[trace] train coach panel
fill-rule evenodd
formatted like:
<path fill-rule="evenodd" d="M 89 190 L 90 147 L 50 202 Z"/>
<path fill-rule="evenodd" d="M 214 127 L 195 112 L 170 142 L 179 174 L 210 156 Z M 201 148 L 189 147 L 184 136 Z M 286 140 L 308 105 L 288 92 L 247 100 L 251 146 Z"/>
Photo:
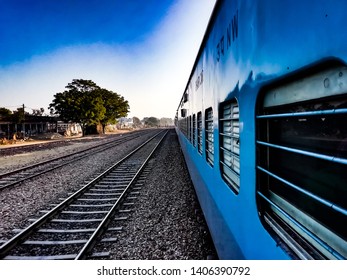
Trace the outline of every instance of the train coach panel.
<path fill-rule="evenodd" d="M 341 27 L 346 14 L 347 2 L 343 1 L 302 1 L 226 1 L 217 2 L 203 41 L 176 115 L 177 131 L 187 165 L 220 258 L 252 259 L 329 258 L 347 258 L 346 232 L 340 225 L 346 222 L 346 204 L 337 198 L 346 197 L 345 176 L 347 154 L 343 152 L 333 164 L 307 158 L 310 152 L 325 158 L 333 155 L 342 148 L 335 148 L 311 151 L 309 146 L 326 146 L 330 143 L 342 147 L 335 138 L 343 138 L 345 115 L 344 106 L 347 92 L 344 87 L 347 82 L 344 78 L 347 55 L 347 36 Z M 325 106 L 340 110 L 326 118 L 331 127 L 327 128 L 316 121 L 314 135 L 321 140 L 314 140 L 312 135 L 294 136 L 303 133 L 304 122 L 320 119 L 329 111 L 317 109 Z M 298 166 L 306 167 L 308 173 L 315 174 L 315 166 L 330 168 L 324 176 L 332 179 L 332 183 L 318 175 L 307 176 L 309 183 L 291 177 L 286 174 L 302 177 L 306 172 Z M 304 115 L 287 116 L 293 112 L 305 111 Z M 326 210 L 321 202 L 334 210 Z M 308 207 L 301 207 L 300 203 L 307 203 Z M 324 214 L 314 214 L 317 210 Z M 295 162 L 304 162 L 296 166 Z M 304 141 L 306 146 L 300 146 Z"/>

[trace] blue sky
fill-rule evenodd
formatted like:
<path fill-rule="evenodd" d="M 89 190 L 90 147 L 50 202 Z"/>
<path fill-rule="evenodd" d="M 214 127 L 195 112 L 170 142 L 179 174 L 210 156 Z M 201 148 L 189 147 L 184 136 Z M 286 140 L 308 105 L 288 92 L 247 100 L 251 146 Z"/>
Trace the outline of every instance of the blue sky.
<path fill-rule="evenodd" d="M 148 116 L 163 117 L 173 117 L 193 64 L 215 2 L 214 0 L 72 0 L 51 1 L 47 0 L 0 0 L 0 106 L 15 110 L 18 105 L 25 104 L 29 113 L 33 109 L 43 107 L 46 113 L 55 93 L 63 91 L 66 85 L 75 78 L 90 79 L 99 85 L 123 95 L 129 102 L 131 111 L 129 116 L 137 116 L 141 118 Z"/>

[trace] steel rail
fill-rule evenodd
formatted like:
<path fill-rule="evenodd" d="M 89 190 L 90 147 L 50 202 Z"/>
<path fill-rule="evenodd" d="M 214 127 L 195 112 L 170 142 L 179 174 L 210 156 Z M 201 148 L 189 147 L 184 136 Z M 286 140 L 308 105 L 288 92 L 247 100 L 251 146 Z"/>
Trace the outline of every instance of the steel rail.
<path fill-rule="evenodd" d="M 0 174 L 0 179 L 22 172 L 51 163 L 71 157 L 93 150 L 95 151 L 88 154 L 83 155 L 79 157 L 71 159 L 71 160 L 52 167 L 27 176 L 15 181 L 9 183 L 4 185 L 0 185 L 0 190 L 13 186 L 20 183 L 51 171 L 57 169 L 61 167 L 97 153 L 104 151 L 115 146 L 116 145 L 124 143 L 126 141 L 135 139 L 139 137 L 143 136 L 143 134 L 137 135 L 136 133 L 135 138 L 133 134 L 123 138 L 110 141 L 93 147 L 87 148 L 77 152 L 63 156 L 44 161 L 28 166 L 11 171 L 6 173 Z M 96 149 L 101 148 L 99 147 L 104 147 L 100 150 L 94 150 Z M 146 132 L 144 135 L 148 134 Z M 107 145 L 106 147 L 102 146 Z"/>
<path fill-rule="evenodd" d="M 96 243 L 99 237 L 106 231 L 109 224 L 114 216 L 116 212 L 119 208 L 130 188 L 141 173 L 153 154 L 157 149 L 168 132 L 168 129 L 153 149 L 149 155 L 145 160 L 137 172 L 128 184 L 118 199 L 109 211 L 105 217 L 99 225 L 96 230 L 89 239 L 77 256 L 74 260 L 81 260 L 86 259 L 88 255 L 91 251 Z"/>
<path fill-rule="evenodd" d="M 0 175 L 0 179 L 5 177 L 11 175 L 30 169 L 34 168 L 41 165 L 46 164 L 51 162 L 69 157 L 75 155 L 94 149 L 98 148 L 104 146 L 102 145 L 114 144 L 114 142 L 118 142 L 119 141 L 121 143 L 123 142 L 118 140 L 125 140 L 132 137 L 128 137 L 127 139 L 122 138 L 120 139 L 114 139 L 108 142 L 100 144 L 99 145 L 84 149 L 71 154 L 66 155 L 43 161 L 21 168 L 1 174 Z M 138 137 L 133 138 L 131 139 L 135 139 L 140 136 L 136 136 Z"/>
<path fill-rule="evenodd" d="M 163 130 L 153 136 L 135 149 L 116 163 L 110 167 L 91 181 L 85 185 L 80 189 L 63 201 L 30 225 L 6 242 L 0 246 L 0 259 L 4 258 L 8 253 L 11 250 L 19 244 L 20 244 L 40 227 L 51 220 L 53 216 L 54 216 L 61 212 L 64 208 L 68 207 L 71 203 L 83 195 L 83 193 L 91 187 L 98 183 L 104 177 L 110 173 L 121 164 L 160 134 Z M 89 251 L 91 245 L 87 245 L 89 246 L 83 250 Z M 83 253 L 81 257 L 85 254 Z M 124 194 L 121 196 L 124 197 Z"/>

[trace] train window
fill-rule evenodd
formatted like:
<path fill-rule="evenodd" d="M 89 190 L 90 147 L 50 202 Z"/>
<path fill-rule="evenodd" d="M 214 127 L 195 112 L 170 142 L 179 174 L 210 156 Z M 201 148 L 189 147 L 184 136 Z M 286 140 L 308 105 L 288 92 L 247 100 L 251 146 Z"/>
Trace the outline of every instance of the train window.
<path fill-rule="evenodd" d="M 347 67 L 338 67 L 307 77 L 296 82 L 292 82 L 266 91 L 259 103 L 257 119 L 257 194 L 258 209 L 263 222 L 269 231 L 294 257 L 308 259 L 343 259 L 347 258 L 347 154 Z"/>
<path fill-rule="evenodd" d="M 192 138 L 191 135 L 191 117 L 190 115 L 187 119 L 187 125 L 188 135 L 188 139 L 191 143 Z"/>
<path fill-rule="evenodd" d="M 187 111 L 187 109 L 181 109 L 181 117 L 186 117 Z"/>
<path fill-rule="evenodd" d="M 182 118 L 184 119 L 179 120 L 179 127 L 185 137 L 187 137 L 187 129 L 186 124 L 187 126 L 186 118 Z"/>
<path fill-rule="evenodd" d="M 240 159 L 239 124 L 239 107 L 236 99 L 231 100 L 233 101 L 226 102 L 221 105 L 220 110 L 220 117 L 219 121 L 220 133 L 219 132 L 220 140 L 220 165 L 222 176 L 223 178 L 236 194 L 239 192 L 240 178 Z"/>
<path fill-rule="evenodd" d="M 198 140 L 197 138 L 198 151 L 201 155 L 202 153 L 202 148 L 203 144 L 202 135 L 202 113 L 200 112 L 198 112 L 197 117 L 197 136 Z"/>
<path fill-rule="evenodd" d="M 193 140 L 192 142 L 194 147 L 196 147 L 196 116 L 194 113 L 193 117 L 192 132 L 192 140 Z"/>
<path fill-rule="evenodd" d="M 213 166 L 214 160 L 214 146 L 213 127 L 213 112 L 212 108 L 210 108 L 205 111 L 205 143 L 206 159 L 208 163 L 212 166 Z"/>
<path fill-rule="evenodd" d="M 183 96 L 183 102 L 186 103 L 188 101 L 189 97 L 189 96 L 188 92 L 185 92 Z"/>

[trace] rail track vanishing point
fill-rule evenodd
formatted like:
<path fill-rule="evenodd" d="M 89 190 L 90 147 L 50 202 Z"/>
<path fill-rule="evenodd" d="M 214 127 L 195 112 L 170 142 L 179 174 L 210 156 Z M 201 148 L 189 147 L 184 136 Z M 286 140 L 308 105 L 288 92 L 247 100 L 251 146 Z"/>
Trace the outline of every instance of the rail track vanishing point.
<path fill-rule="evenodd" d="M 164 138 L 169 130 L 162 130 L 156 134 L 111 167 L 54 207 L 23 230 L 17 229 L 17 235 L 0 245 L 0 259 L 82 259 L 102 257 L 107 257 L 110 252 L 94 252 L 93 248 L 97 244 L 116 241 L 117 237 L 114 233 L 122 229 L 118 226 L 121 221 L 128 219 L 126 215 L 132 210 L 130 208 L 134 205 L 133 201 L 139 193 L 142 186 L 143 176 L 147 175 L 146 167 L 149 160 Z"/>

